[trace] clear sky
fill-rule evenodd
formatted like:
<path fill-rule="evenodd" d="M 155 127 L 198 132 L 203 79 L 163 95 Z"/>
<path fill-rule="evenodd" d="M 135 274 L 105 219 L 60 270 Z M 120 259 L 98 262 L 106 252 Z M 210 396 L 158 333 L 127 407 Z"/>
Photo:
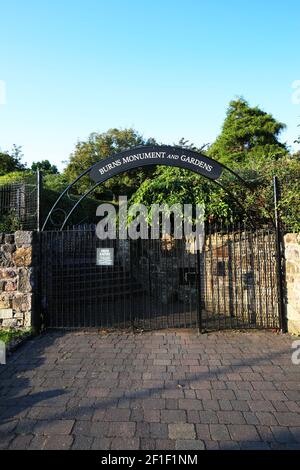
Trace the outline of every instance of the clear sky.
<path fill-rule="evenodd" d="M 146 137 L 154 136 L 160 142 L 171 144 L 183 137 L 199 145 L 213 141 L 219 132 L 229 100 L 237 96 L 243 96 L 253 105 L 258 105 L 289 126 L 281 139 L 291 144 L 298 134 L 297 124 L 300 120 L 300 0 L 59 0 L 0 0 L 0 146 L 2 150 L 10 149 L 13 144 L 22 145 L 27 163 L 46 158 L 62 168 L 78 139 L 84 139 L 92 132 L 103 132 L 112 127 L 134 127 Z M 292 89 L 292 82 L 298 89 Z"/>

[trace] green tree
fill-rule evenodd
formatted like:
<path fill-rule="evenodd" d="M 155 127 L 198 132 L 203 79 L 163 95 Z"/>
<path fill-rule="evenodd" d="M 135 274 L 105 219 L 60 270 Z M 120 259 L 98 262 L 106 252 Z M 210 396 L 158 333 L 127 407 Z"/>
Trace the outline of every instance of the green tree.
<path fill-rule="evenodd" d="M 285 128 L 284 124 L 275 120 L 272 115 L 267 113 L 256 107 L 250 107 L 247 101 L 241 98 L 230 102 L 225 121 L 224 122 L 221 133 L 208 151 L 209 156 L 233 168 L 239 167 L 243 164 L 250 160 L 256 161 L 264 158 L 273 159 L 277 159 L 288 154 L 287 147 L 278 140 L 281 131 Z"/>
<path fill-rule="evenodd" d="M 104 133 L 92 133 L 86 141 L 81 141 L 77 143 L 75 150 L 71 155 L 67 166 L 64 173 L 68 181 L 71 182 L 83 172 L 98 161 L 112 155 L 128 149 L 143 145 L 148 145 L 155 144 L 155 140 L 151 139 L 145 140 L 142 135 L 133 129 L 119 129 L 113 128 Z M 118 193 L 131 195 L 150 172 L 149 168 L 136 170 L 119 175 L 109 180 L 98 188 L 96 194 L 101 197 L 105 196 L 108 198 L 112 198 L 114 194 Z M 91 183 L 88 177 L 84 177 L 76 186 L 76 192 L 82 193 L 91 187 Z"/>
<path fill-rule="evenodd" d="M 12 152 L 0 152 L 0 176 L 5 175 L 12 172 L 19 171 L 23 171 L 25 168 L 25 164 L 22 163 L 21 160 L 23 157 L 22 150 L 21 152 L 21 147 L 14 145 L 12 150 L 10 151 Z"/>
<path fill-rule="evenodd" d="M 58 170 L 56 166 L 51 164 L 49 161 L 50 160 L 41 160 L 43 161 L 33 162 L 31 166 L 31 170 L 35 172 L 36 172 L 38 168 L 41 171 L 45 174 L 58 174 Z"/>
<path fill-rule="evenodd" d="M 157 167 L 153 177 L 146 180 L 134 194 L 132 198 L 132 202 L 141 202 L 150 208 L 151 204 L 167 202 L 170 206 L 175 202 L 196 204 L 201 202 L 205 204 L 206 216 L 208 220 L 222 220 L 226 222 L 238 219 L 244 215 L 239 204 L 234 201 L 240 201 L 246 211 L 256 223 L 271 224 L 274 212 L 272 177 L 277 175 L 281 184 L 282 199 L 280 206 L 282 219 L 286 230 L 300 231 L 300 156 L 291 156 L 284 145 L 278 141 L 278 136 L 284 125 L 276 121 L 268 114 L 256 108 L 252 108 L 243 100 L 238 100 L 230 103 L 229 109 L 221 134 L 207 152 L 211 157 L 220 161 L 236 171 L 248 182 L 251 189 L 246 188 L 235 178 L 224 172 L 220 181 L 224 187 L 235 196 L 235 200 L 224 190 L 198 175 L 184 170 L 164 167 Z M 201 149 L 196 149 L 194 145 L 181 138 L 179 145 L 203 152 L 204 145 Z"/>

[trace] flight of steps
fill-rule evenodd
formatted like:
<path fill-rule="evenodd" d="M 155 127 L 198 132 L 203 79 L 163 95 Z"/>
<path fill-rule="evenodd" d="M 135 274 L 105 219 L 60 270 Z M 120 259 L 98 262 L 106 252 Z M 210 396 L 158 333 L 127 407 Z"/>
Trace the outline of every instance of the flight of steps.
<path fill-rule="evenodd" d="M 130 274 L 130 270 L 120 264 L 116 264 L 112 267 L 98 266 L 90 264 L 80 264 L 65 265 L 61 267 L 57 266 L 52 268 L 51 285 L 52 283 L 52 294 L 59 298 L 63 298 L 66 291 L 73 299 L 84 299 L 88 302 L 94 299 L 103 300 L 108 299 L 126 298 L 143 294 L 144 291 L 142 286 L 138 280 Z"/>

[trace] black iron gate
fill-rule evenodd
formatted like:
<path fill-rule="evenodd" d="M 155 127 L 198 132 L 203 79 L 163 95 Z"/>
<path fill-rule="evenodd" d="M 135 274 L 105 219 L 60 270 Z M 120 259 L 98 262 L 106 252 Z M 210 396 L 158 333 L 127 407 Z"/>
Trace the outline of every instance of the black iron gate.
<path fill-rule="evenodd" d="M 268 229 L 253 230 L 241 225 L 229 227 L 214 227 L 210 225 L 206 233 L 202 251 L 197 251 L 193 242 L 186 239 L 176 240 L 170 236 L 157 240 L 98 240 L 94 229 L 53 232 L 41 232 L 41 301 L 45 327 L 52 328 L 128 328 L 151 329 L 185 327 L 198 327 L 201 331 L 219 330 L 229 328 L 279 328 L 276 264 L 276 246 L 274 232 Z"/>

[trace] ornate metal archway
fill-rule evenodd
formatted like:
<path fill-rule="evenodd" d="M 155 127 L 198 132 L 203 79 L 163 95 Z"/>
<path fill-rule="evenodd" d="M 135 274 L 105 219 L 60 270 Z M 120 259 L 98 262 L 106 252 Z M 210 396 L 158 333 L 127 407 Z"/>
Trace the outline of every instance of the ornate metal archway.
<path fill-rule="evenodd" d="M 100 161 L 88 168 L 77 177 L 60 195 L 48 213 L 42 228 L 43 232 L 50 224 L 54 211 L 61 211 L 59 205 L 63 198 L 80 179 L 89 174 L 91 181 L 94 183 L 91 188 L 82 195 L 78 200 L 74 201 L 74 205 L 69 209 L 61 223 L 59 229 L 63 230 L 71 216 L 84 199 L 90 195 L 98 186 L 113 177 L 121 173 L 146 166 L 160 165 L 176 167 L 190 170 L 213 182 L 225 191 L 236 203 L 248 217 L 251 224 L 251 218 L 247 213 L 240 201 L 220 181 L 222 176 L 226 171 L 244 186 L 250 188 L 247 182 L 235 172 L 226 166 L 198 152 L 179 147 L 167 146 L 141 146 L 118 153 Z"/>

